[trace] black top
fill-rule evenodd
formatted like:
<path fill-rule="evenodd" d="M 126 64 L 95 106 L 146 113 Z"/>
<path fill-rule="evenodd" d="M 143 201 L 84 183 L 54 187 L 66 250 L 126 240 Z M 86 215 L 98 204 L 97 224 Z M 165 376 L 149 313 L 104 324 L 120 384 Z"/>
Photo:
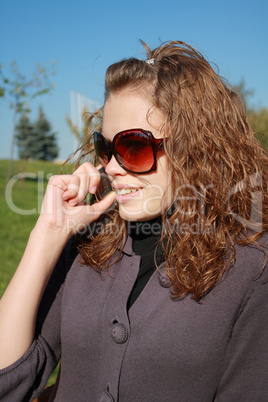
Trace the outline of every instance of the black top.
<path fill-rule="evenodd" d="M 133 241 L 132 247 L 135 254 L 141 256 L 141 262 L 137 278 L 128 301 L 128 310 L 132 306 L 148 282 L 155 269 L 155 257 L 158 266 L 161 263 L 163 254 L 160 245 L 157 249 L 156 256 L 155 255 L 155 250 L 161 236 L 161 228 L 162 230 L 161 218 L 156 218 L 152 220 L 141 222 L 128 222 L 128 233 Z"/>

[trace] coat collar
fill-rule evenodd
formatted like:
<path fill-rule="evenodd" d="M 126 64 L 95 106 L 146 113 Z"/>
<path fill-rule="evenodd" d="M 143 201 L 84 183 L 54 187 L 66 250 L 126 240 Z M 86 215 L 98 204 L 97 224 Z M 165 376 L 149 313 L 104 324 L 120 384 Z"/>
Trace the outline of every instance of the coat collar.
<path fill-rule="evenodd" d="M 133 251 L 132 244 L 133 240 L 132 239 L 128 234 L 123 248 L 123 253 L 128 255 L 130 256 L 136 254 Z"/>

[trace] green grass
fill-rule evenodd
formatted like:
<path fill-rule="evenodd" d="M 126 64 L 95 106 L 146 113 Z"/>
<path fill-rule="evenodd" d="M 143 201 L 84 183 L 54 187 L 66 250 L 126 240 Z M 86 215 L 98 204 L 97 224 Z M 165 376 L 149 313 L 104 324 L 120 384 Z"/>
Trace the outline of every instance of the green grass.
<path fill-rule="evenodd" d="M 54 174 L 60 174 L 61 165 L 40 161 L 31 162 L 19 161 L 13 161 L 11 180 L 7 184 L 6 181 L 9 161 L 5 160 L 0 160 L 0 220 L 1 224 L 0 239 L 1 246 L 0 253 L 1 260 L 0 277 L 0 297 L 1 297 L 12 276 L 16 269 L 23 254 L 30 233 L 37 219 L 47 182 L 50 176 Z M 54 372 L 49 381 L 49 385 L 55 382 L 56 372 Z"/>
<path fill-rule="evenodd" d="M 0 289 L 0 297 L 1 297 L 21 258 L 27 242 L 30 233 L 37 219 L 46 185 L 49 177 L 53 174 L 59 174 L 61 166 L 56 164 L 43 162 L 27 162 L 27 164 L 23 161 L 14 161 L 13 166 L 11 179 L 6 187 L 6 181 L 8 166 L 8 160 L 0 160 L 0 212 L 1 230 L 0 234 L 1 250 Z M 26 177 L 24 179 L 19 177 L 18 175 Z"/>

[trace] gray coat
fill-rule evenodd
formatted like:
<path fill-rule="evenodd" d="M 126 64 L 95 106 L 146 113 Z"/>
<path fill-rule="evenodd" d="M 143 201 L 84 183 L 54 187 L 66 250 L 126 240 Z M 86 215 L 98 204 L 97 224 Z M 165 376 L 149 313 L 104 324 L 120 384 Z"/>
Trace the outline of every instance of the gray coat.
<path fill-rule="evenodd" d="M 164 266 L 155 272 L 127 315 L 126 304 L 139 269 L 140 257 L 132 253 L 131 238 L 127 239 L 122 260 L 101 276 L 93 270 L 80 264 L 78 257 L 69 270 L 65 252 L 61 258 L 54 271 L 41 303 L 35 341 L 25 355 L 9 367 L 0 371 L 0 401 L 30 401 L 43 389 L 52 370 L 61 357 L 61 373 L 55 400 L 59 402 L 88 401 L 158 402 L 171 401 L 191 402 L 226 401 L 256 402 L 268 400 L 268 282 L 263 279 L 268 277 L 268 267 L 259 275 L 264 262 L 264 253 L 255 247 L 237 248 L 236 263 L 213 290 L 199 304 L 188 297 L 175 302 L 170 296 L 170 284 L 165 275 Z"/>

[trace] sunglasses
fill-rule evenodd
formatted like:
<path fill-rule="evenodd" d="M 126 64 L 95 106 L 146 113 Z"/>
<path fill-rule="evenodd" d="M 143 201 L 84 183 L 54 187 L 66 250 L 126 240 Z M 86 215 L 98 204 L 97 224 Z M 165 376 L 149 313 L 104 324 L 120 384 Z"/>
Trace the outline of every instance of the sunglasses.
<path fill-rule="evenodd" d="M 153 172 L 157 169 L 157 152 L 164 149 L 163 142 L 163 138 L 159 139 L 156 139 L 151 132 L 141 129 L 129 129 L 120 132 L 115 135 L 112 142 L 108 142 L 99 132 L 94 131 L 94 143 L 96 155 L 103 167 L 106 167 L 113 155 L 114 156 L 119 165 L 125 170 L 131 173 L 136 173 L 141 174 Z"/>

